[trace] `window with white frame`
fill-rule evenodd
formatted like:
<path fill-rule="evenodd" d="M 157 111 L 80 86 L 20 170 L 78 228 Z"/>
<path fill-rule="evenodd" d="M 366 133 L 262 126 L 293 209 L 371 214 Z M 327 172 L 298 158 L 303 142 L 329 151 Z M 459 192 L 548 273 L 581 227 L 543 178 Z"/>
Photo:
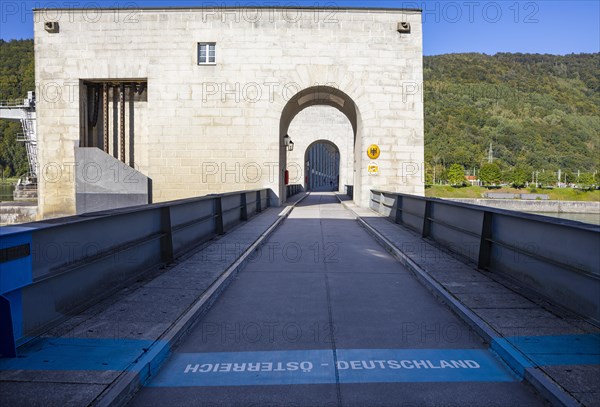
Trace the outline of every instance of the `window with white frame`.
<path fill-rule="evenodd" d="M 198 65 L 209 64 L 216 64 L 216 43 L 198 43 Z"/>

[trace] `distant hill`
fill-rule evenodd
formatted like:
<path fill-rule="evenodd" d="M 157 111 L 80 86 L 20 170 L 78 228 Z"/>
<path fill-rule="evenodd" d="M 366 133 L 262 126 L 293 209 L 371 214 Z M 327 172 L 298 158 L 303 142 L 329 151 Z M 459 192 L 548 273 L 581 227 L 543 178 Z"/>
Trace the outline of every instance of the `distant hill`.
<path fill-rule="evenodd" d="M 29 90 L 34 90 L 35 82 L 33 47 L 33 40 L 15 40 L 8 42 L 0 40 L 0 101 L 10 101 L 20 98 L 24 98 Z M 16 175 L 22 175 L 28 172 L 28 163 L 24 143 L 15 141 L 17 134 L 22 132 L 20 123 L 0 120 L 0 176 L 9 177 Z"/>
<path fill-rule="evenodd" d="M 600 118 L 600 53 L 561 56 L 530 54 L 497 54 L 493 56 L 471 53 L 424 57 L 425 99 L 425 153 L 430 172 L 436 163 L 440 174 L 452 164 L 460 164 L 467 169 L 480 168 L 486 161 L 491 142 L 495 161 L 504 172 L 518 167 L 529 173 L 533 171 L 594 172 L 599 170 Z M 34 86 L 33 40 L 0 41 L 0 100 L 24 97 Z M 0 121 L 0 170 L 10 175 L 24 173 L 27 168 L 24 146 L 14 138 L 21 128 L 18 124 Z"/>
<path fill-rule="evenodd" d="M 471 53 L 424 57 L 425 103 L 425 142 L 426 162 L 431 166 L 436 163 L 447 166 L 456 163 L 468 168 L 480 168 L 487 160 L 491 142 L 495 161 L 505 171 L 517 166 L 529 171 L 593 172 L 599 170 L 600 118 L 600 54 L 585 54 L 561 56 L 530 54 L 497 54 L 493 56 Z"/>
<path fill-rule="evenodd" d="M 21 98 L 26 96 L 27 91 L 34 90 L 35 81 L 33 40 L 13 40 L 9 42 L 0 39 L 0 100 L 9 100 Z"/>

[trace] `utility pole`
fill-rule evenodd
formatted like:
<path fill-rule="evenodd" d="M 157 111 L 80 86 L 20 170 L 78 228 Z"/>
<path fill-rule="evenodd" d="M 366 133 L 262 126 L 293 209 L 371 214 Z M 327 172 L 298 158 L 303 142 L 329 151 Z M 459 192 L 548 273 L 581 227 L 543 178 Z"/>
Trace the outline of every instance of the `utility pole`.
<path fill-rule="evenodd" d="M 493 162 L 493 150 L 492 143 L 490 143 L 490 146 L 488 154 L 488 163 L 492 164 Z"/>

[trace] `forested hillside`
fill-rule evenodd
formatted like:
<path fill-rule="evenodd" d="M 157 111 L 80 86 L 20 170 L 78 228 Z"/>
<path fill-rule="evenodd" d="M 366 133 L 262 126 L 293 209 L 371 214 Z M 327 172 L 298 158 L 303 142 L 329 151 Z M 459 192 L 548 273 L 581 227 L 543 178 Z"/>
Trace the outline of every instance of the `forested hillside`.
<path fill-rule="evenodd" d="M 527 54 L 499 54 L 492 56 L 472 53 L 424 57 L 425 97 L 425 150 L 429 182 L 449 179 L 452 175 L 451 166 L 488 173 L 498 171 L 503 181 L 512 181 L 517 173 L 530 179 L 533 171 L 551 180 L 559 170 L 573 183 L 578 173 L 593 174 L 599 170 L 600 118 L 600 54 L 586 54 L 562 56 Z M 20 98 L 34 88 L 33 40 L 0 42 L 0 100 Z M 19 175 L 27 171 L 24 145 L 14 139 L 20 130 L 20 124 L 0 121 L 0 170 L 6 175 Z M 490 143 L 493 149 L 494 169 L 487 165 Z"/>
<path fill-rule="evenodd" d="M 34 90 L 35 81 L 34 74 L 33 40 L 16 40 L 8 42 L 0 40 L 0 101 L 10 101 L 25 97 L 28 90 Z M 28 173 L 28 165 L 24 143 L 15 141 L 17 134 L 22 132 L 21 124 L 17 122 L 11 122 L 4 120 L 0 120 L 0 175 L 7 177 Z"/>
<path fill-rule="evenodd" d="M 527 173 L 530 180 L 532 172 L 543 174 L 560 172 L 567 175 L 567 181 L 575 181 L 576 173 L 593 173 L 599 169 L 600 119 L 600 53 L 562 56 L 522 54 L 498 54 L 491 56 L 480 54 L 450 54 L 424 58 L 425 98 L 425 151 L 431 179 L 434 165 L 437 164 L 436 173 L 448 177 L 448 170 L 452 164 L 458 164 L 467 169 L 480 169 L 488 161 L 489 149 L 492 144 L 494 161 L 503 173 L 503 178 L 510 178 L 510 172 Z"/>

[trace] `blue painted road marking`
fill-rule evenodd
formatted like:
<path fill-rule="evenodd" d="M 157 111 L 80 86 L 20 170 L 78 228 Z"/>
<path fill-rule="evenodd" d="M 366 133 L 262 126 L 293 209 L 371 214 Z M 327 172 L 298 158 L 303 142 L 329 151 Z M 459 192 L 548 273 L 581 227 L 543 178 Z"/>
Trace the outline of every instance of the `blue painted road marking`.
<path fill-rule="evenodd" d="M 146 340 L 76 338 L 75 338 L 50 338 L 38 340 L 19 353 L 19 358 L 0 358 L 0 370 L 47 370 L 56 371 L 79 370 L 111 370 L 122 371 L 127 370 L 129 365 L 146 352 L 154 342 Z"/>
<path fill-rule="evenodd" d="M 235 386 L 336 383 L 333 350 L 307 350 L 297 351 L 175 354 L 166 364 L 159 374 L 148 386 L 153 387 L 223 386 Z M 423 349 L 349 350 L 337 350 L 337 367 L 340 383 L 405 382 L 503 382 L 519 380 L 488 350 L 462 349 Z M 0 370 L 133 370 L 141 368 L 133 363 L 144 355 L 157 358 L 153 366 L 153 375 L 170 348 L 158 346 L 157 342 L 141 340 L 77 338 L 46 338 L 33 342 L 21 350 L 19 358 L 0 358 Z M 500 343 L 511 344 L 527 354 L 529 366 L 537 366 L 580 364 L 600 364 L 600 335 L 565 335 L 559 336 L 519 337 L 496 339 L 494 349 Z"/>
<path fill-rule="evenodd" d="M 532 361 L 527 363 L 530 366 L 545 366 L 568 365 L 600 365 L 600 335 L 596 334 L 590 334 L 586 335 L 570 335 L 548 336 L 524 336 L 501 338 L 494 340 L 500 344 L 511 344 L 517 348 L 522 352 Z"/>
<path fill-rule="evenodd" d="M 196 387 L 229 386 L 283 385 L 296 384 L 329 384 L 336 383 L 333 350 L 308 350 L 303 351 L 248 352 L 232 353 L 187 353 L 175 354 L 154 380 L 147 384 L 148 387 Z M 518 379 L 487 350 L 401 349 L 403 350 L 338 350 L 337 367 L 340 383 L 415 382 L 514 382 Z"/>
<path fill-rule="evenodd" d="M 409 382 L 512 382 L 518 379 L 487 350 L 471 349 L 400 349 L 398 350 L 338 350 L 338 369 L 341 383 L 359 383 L 388 382 L 392 383 Z"/>
<path fill-rule="evenodd" d="M 149 387 L 241 386 L 256 385 L 276 385 L 330 383 L 335 383 L 335 374 L 333 354 L 330 350 L 305 350 L 300 351 L 277 351 L 255 352 L 225 353 L 185 353 L 175 354 L 165 365 L 157 377 L 148 384 Z"/>

